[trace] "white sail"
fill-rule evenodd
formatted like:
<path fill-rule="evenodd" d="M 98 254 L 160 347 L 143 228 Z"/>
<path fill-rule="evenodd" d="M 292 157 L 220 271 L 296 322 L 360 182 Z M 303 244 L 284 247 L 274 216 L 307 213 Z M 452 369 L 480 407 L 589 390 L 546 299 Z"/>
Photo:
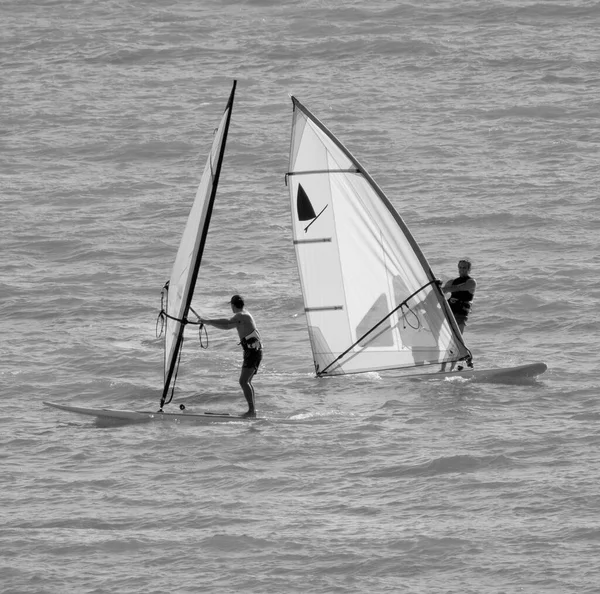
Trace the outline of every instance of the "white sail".
<path fill-rule="evenodd" d="M 294 108 L 288 182 L 291 200 L 293 235 L 309 333 L 317 375 L 330 375 L 409 367 L 464 359 L 469 353 L 441 290 L 422 252 L 399 215 L 384 194 L 364 169 L 326 127 L 292 96 Z"/>
<path fill-rule="evenodd" d="M 214 136 L 213 142 L 180 243 L 168 284 L 166 312 L 165 345 L 165 365 L 164 388 L 161 403 L 161 409 L 166 399 L 169 389 L 174 383 L 178 361 L 183 339 L 183 334 L 197 278 L 216 193 L 233 103 L 236 85 L 235 81 L 225 110 Z"/>

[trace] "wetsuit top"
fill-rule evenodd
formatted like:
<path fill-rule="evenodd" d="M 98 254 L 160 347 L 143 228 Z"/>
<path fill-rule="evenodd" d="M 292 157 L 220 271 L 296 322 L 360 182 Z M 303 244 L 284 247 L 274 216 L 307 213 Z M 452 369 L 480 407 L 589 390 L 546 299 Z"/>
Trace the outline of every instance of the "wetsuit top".
<path fill-rule="evenodd" d="M 456 315 L 467 317 L 471 308 L 471 303 L 474 297 L 473 293 L 466 291 L 457 291 L 451 292 L 451 296 L 448 300 L 451 310 Z M 469 276 L 464 277 L 459 277 L 453 280 L 452 285 L 459 285 L 472 278 Z"/>

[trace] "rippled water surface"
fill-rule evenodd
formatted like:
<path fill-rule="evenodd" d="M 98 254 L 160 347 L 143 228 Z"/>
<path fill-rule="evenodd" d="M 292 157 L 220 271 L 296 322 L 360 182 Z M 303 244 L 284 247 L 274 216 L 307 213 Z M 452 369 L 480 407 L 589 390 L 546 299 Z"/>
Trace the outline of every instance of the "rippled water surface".
<path fill-rule="evenodd" d="M 0 6 L 2 83 L 0 98 L 0 187 L 2 319 L 0 410 L 2 590 L 12 594 L 68 592 L 230 592 L 593 593 L 600 583 L 597 478 L 600 467 L 598 421 L 600 260 L 598 249 L 600 6 L 588 1 L 542 3 L 525 0 L 410 2 L 236 1 L 5 2 Z M 390 197 L 441 280 L 455 276 L 457 259 L 470 255 L 479 290 L 465 337 L 481 368 L 545 360 L 550 370 L 533 383 L 489 384 L 460 381 L 411 382 L 396 372 L 321 380 L 314 378 L 291 234 L 286 176 L 292 110 L 288 94 L 294 94 L 346 144 Z M 43 401 L 118 408 L 158 408 L 162 385 L 162 343 L 154 333 L 161 288 L 168 276 L 210 143 L 234 79 L 239 81 L 224 165 L 194 306 L 210 317 L 226 316 L 229 296 L 243 293 L 266 341 L 265 361 L 254 383 L 262 420 L 252 423 L 107 425 L 45 407 Z M 237 381 L 240 352 L 232 335 L 211 328 L 206 351 L 192 328 L 189 332 L 179 374 L 179 399 L 191 410 L 243 411 L 244 405 Z"/>

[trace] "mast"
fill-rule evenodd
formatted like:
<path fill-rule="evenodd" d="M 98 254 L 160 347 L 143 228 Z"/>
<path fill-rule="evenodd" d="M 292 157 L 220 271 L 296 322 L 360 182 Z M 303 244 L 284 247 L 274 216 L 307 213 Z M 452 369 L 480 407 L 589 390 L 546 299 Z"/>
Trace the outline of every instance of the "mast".
<path fill-rule="evenodd" d="M 161 411 L 165 403 L 171 401 L 184 336 L 184 332 L 198 276 L 211 218 L 225 150 L 237 82 L 234 80 L 231 92 L 219 126 L 216 132 L 200 183 L 183 234 L 169 281 L 165 287 L 167 291 L 166 331 L 165 336 L 165 364 L 164 385 L 160 405 Z M 171 399 L 167 398 L 171 388 Z"/>

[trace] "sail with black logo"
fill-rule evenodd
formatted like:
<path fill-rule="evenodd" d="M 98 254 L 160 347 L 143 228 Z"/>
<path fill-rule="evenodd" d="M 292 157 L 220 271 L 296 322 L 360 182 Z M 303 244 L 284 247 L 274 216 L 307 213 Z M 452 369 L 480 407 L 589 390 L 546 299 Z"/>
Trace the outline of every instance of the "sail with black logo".
<path fill-rule="evenodd" d="M 293 117 L 289 170 L 286 178 L 290 193 L 293 236 L 316 374 L 320 376 L 416 367 L 468 359 L 470 355 L 436 278 L 420 248 L 401 217 L 369 174 L 332 133 L 293 96 Z"/>

